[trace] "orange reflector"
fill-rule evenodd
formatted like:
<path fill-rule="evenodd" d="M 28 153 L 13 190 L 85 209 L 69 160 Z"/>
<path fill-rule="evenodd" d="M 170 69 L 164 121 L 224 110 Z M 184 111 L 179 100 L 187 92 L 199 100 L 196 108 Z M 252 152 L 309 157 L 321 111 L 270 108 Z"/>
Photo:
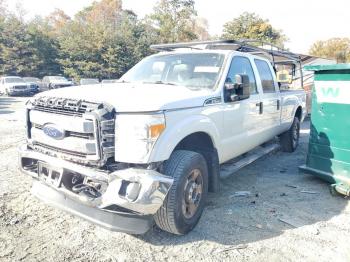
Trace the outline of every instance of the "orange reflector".
<path fill-rule="evenodd" d="M 165 124 L 156 124 L 158 125 L 153 125 L 149 127 L 150 137 L 153 138 L 157 138 L 162 132 L 165 128 Z"/>

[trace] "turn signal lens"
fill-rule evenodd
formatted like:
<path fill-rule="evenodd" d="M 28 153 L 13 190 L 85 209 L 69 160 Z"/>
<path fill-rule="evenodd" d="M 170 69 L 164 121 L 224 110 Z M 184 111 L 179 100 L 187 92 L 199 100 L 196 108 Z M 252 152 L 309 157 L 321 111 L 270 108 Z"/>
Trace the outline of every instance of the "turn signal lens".
<path fill-rule="evenodd" d="M 149 127 L 149 131 L 150 137 L 151 138 L 155 139 L 159 137 L 162 132 L 165 128 L 165 124 L 163 123 L 161 124 L 152 125 Z"/>

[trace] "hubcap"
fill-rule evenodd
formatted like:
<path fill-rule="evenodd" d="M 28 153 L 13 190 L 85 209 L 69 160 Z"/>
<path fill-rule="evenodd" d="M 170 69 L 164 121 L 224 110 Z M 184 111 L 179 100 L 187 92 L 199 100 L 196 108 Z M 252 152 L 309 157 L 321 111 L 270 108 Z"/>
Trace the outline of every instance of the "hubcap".
<path fill-rule="evenodd" d="M 195 214 L 199 206 L 201 200 L 203 188 L 203 179 L 201 171 L 198 169 L 193 169 L 188 175 L 186 181 L 184 185 L 184 193 L 182 203 L 182 211 L 184 216 L 188 219 L 192 218 Z"/>

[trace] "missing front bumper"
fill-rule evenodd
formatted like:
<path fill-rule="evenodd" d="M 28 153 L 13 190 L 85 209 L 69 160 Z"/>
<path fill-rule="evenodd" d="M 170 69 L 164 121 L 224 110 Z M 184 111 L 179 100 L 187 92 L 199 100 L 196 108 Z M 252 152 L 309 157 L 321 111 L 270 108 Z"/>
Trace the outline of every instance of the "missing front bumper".
<path fill-rule="evenodd" d="M 33 192 L 41 199 L 45 200 L 46 193 L 39 192 L 42 190 L 53 192 L 60 194 L 60 197 L 54 197 L 48 201 L 61 208 L 65 206 L 61 204 L 63 198 L 70 203 L 69 212 L 73 213 L 96 223 L 97 218 L 92 215 L 94 209 L 98 213 L 103 212 L 103 214 L 108 213 L 108 216 L 118 214 L 140 216 L 150 216 L 156 213 L 161 206 L 173 182 L 172 178 L 163 175 L 154 170 L 136 169 L 126 169 L 120 170 L 110 173 L 76 164 L 37 152 L 24 145 L 19 148 L 19 163 L 21 171 L 39 180 L 38 171 L 37 172 L 39 163 L 45 163 L 46 167 L 62 168 L 62 177 L 68 177 L 74 174 L 79 174 L 86 180 L 96 183 L 103 184 L 100 194 L 96 197 L 89 196 L 78 194 L 63 184 L 47 183 L 47 179 L 44 181 L 38 181 L 33 186 Z M 85 206 L 89 211 L 80 215 L 78 210 L 74 211 L 76 204 L 83 210 Z M 42 187 L 38 186 L 38 182 Z"/>
<path fill-rule="evenodd" d="M 102 227 L 112 231 L 123 232 L 131 234 L 144 234 L 150 229 L 153 224 L 153 219 L 151 215 L 146 216 L 123 214 L 118 214 L 109 212 L 84 205 L 67 197 L 62 193 L 38 181 L 34 181 L 31 192 L 37 197 L 48 204 L 54 206 Z"/>

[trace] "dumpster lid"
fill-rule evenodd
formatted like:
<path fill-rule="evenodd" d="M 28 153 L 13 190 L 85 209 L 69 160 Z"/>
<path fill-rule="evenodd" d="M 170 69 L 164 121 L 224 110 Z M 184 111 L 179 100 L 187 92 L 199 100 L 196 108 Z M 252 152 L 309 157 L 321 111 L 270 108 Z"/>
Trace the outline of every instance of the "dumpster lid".
<path fill-rule="evenodd" d="M 308 71 L 321 71 L 338 70 L 350 70 L 350 66 L 349 62 L 348 64 L 343 63 L 345 64 L 338 64 L 320 65 L 313 65 L 305 66 L 304 69 Z"/>

